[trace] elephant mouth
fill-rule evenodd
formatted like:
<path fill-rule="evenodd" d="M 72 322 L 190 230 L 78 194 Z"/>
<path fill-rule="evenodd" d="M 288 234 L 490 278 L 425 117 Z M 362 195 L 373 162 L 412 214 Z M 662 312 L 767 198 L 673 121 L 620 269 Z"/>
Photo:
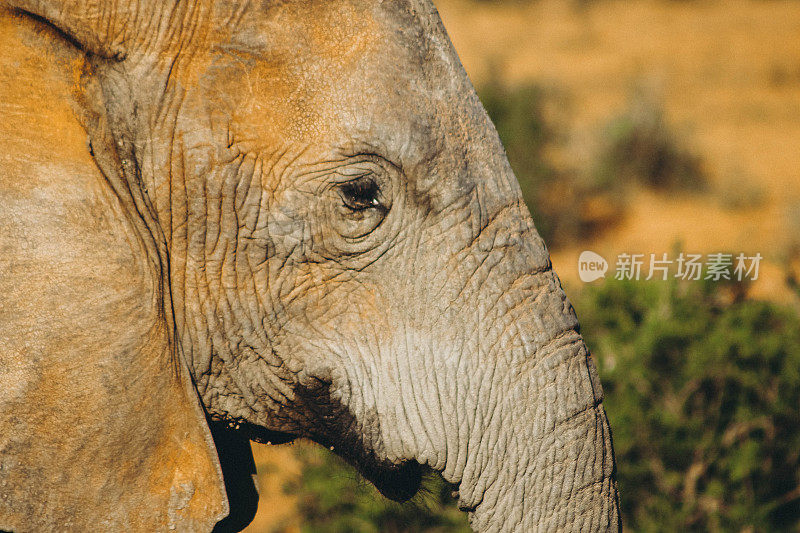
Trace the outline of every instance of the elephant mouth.
<path fill-rule="evenodd" d="M 413 497 L 419 490 L 422 482 L 423 466 L 414 460 L 392 461 L 380 457 L 364 439 L 363 434 L 356 430 L 360 425 L 351 410 L 331 395 L 329 382 L 319 380 L 313 386 L 297 387 L 298 396 L 305 401 L 301 401 L 305 430 L 299 433 L 333 452 L 357 469 L 364 478 L 370 482 L 386 497 L 394 501 L 403 502 Z"/>
<path fill-rule="evenodd" d="M 362 465 L 357 465 L 360 471 L 385 497 L 398 502 L 405 502 L 414 496 L 420 489 L 423 469 L 421 465 L 415 461 L 409 461 L 396 465 L 387 463 L 371 465 L 367 468 Z"/>
<path fill-rule="evenodd" d="M 326 439 L 314 438 L 315 442 L 331 450 L 358 470 L 361 475 L 375 486 L 382 495 L 389 499 L 399 502 L 404 502 L 412 498 L 419 491 L 422 481 L 424 467 L 417 462 L 412 460 L 395 463 L 379 459 L 373 453 L 358 445 L 350 446 L 339 444 L 339 446 L 333 445 Z"/>
<path fill-rule="evenodd" d="M 358 470 L 361 475 L 375 486 L 383 496 L 398 502 L 405 502 L 414 496 L 419 490 L 422 482 L 423 472 L 423 466 L 414 460 L 408 460 L 397 462 L 390 461 L 377 456 L 371 447 L 365 445 L 360 436 L 350 431 L 335 433 L 317 434 L 310 437 L 313 441 L 332 451 Z"/>
<path fill-rule="evenodd" d="M 415 461 L 407 461 L 397 464 L 379 460 L 373 454 L 360 450 L 355 453 L 337 453 L 350 463 L 387 498 L 399 502 L 404 502 L 416 495 L 420 488 L 423 475 L 423 467 Z M 239 428 L 250 440 L 263 444 L 275 445 L 289 443 L 301 437 L 292 434 L 271 430 L 245 422 L 241 422 Z M 343 449 L 316 439 L 317 443 L 328 448 L 332 448 L 337 452 Z"/>

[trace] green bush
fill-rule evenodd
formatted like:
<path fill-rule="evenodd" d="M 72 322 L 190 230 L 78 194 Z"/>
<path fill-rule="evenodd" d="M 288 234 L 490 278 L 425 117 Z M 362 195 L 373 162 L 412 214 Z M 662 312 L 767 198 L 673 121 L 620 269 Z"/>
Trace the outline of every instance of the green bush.
<path fill-rule="evenodd" d="M 768 303 L 738 299 L 742 288 L 729 285 L 608 282 L 596 288 L 587 288 L 576 303 L 588 346 L 593 349 L 606 394 L 605 405 L 613 429 L 622 513 L 627 526 L 636 531 L 671 531 L 798 530 L 800 523 L 800 318 L 788 309 Z"/>
<path fill-rule="evenodd" d="M 627 111 L 610 122 L 604 130 L 601 152 L 596 163 L 595 179 L 600 186 L 607 187 L 623 184 L 634 183 L 658 190 L 678 190 L 699 191 L 707 188 L 707 178 L 703 169 L 701 159 L 690 151 L 678 140 L 678 136 L 666 119 L 661 103 L 640 90 Z"/>

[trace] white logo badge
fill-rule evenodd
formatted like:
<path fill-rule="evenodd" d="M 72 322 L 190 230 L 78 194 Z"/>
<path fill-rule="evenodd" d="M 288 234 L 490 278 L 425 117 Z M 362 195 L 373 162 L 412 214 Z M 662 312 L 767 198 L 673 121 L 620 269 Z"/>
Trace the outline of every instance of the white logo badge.
<path fill-rule="evenodd" d="M 579 276 L 582 281 L 588 283 L 604 277 L 608 269 L 608 262 L 600 255 L 592 251 L 586 250 L 581 253 L 578 260 L 578 266 Z"/>

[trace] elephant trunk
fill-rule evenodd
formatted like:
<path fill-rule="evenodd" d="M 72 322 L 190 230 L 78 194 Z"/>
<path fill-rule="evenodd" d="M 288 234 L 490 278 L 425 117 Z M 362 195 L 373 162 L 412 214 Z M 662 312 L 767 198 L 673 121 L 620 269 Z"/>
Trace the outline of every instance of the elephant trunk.
<path fill-rule="evenodd" d="M 573 330 L 556 338 L 539 354 L 533 368 L 519 369 L 520 376 L 511 380 L 498 408 L 504 415 L 492 417 L 483 433 L 490 442 L 481 445 L 478 454 L 487 453 L 487 468 L 463 478 L 460 490 L 461 500 L 474 508 L 470 521 L 476 531 L 531 531 L 538 530 L 605 531 L 618 528 L 616 492 L 613 454 L 609 429 L 594 371 L 580 336 Z"/>
<path fill-rule="evenodd" d="M 609 426 L 602 404 L 602 389 L 593 363 L 578 331 L 577 321 L 554 273 L 548 269 L 528 277 L 536 288 L 520 289 L 507 304 L 499 303 L 501 318 L 490 321 L 492 332 L 484 329 L 482 347 L 491 346 L 484 361 L 479 354 L 479 367 L 494 366 L 490 374 L 483 373 L 467 394 L 478 408 L 471 430 L 463 467 L 454 469 L 455 476 L 444 475 L 459 483 L 459 502 L 461 507 L 471 511 L 471 524 L 476 531 L 525 531 L 546 530 L 605 531 L 619 529 L 616 484 L 614 478 L 614 461 Z"/>

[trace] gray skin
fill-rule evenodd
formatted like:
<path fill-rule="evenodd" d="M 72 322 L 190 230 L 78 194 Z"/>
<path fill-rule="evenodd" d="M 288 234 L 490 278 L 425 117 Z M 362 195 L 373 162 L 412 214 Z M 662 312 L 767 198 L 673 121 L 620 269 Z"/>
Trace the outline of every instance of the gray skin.
<path fill-rule="evenodd" d="M 606 530 L 619 528 L 613 452 L 599 381 L 543 242 L 535 230 L 500 142 L 429 0 L 294 0 L 282 1 L 16 0 L 0 16 L 19 58 L 6 60 L 0 91 L 12 103 L 0 109 L 6 127 L 0 149 L 1 266 L 0 295 L 0 411 L 0 485 L 12 488 L 0 497 L 0 529 L 193 530 L 240 529 L 254 512 L 246 438 L 276 443 L 304 436 L 334 449 L 390 498 L 405 500 L 417 491 L 423 464 L 458 486 L 458 501 L 476 531 Z M 37 123 L 56 113 L 64 123 L 56 144 Z M 13 89 L 24 80 L 47 87 L 44 92 Z M 83 130 L 89 142 L 72 143 Z"/>

